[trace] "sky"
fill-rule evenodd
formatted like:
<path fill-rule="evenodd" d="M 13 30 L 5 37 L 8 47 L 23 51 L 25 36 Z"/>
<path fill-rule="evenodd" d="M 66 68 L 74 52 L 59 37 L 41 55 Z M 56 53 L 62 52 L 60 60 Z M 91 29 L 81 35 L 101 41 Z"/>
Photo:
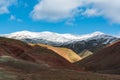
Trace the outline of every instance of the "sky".
<path fill-rule="evenodd" d="M 26 30 L 31 31 L 37 32 L 48 31 L 60 33 L 83 34 L 86 34 L 91 33 L 96 31 L 100 31 L 107 34 L 110 34 L 119 36 L 120 34 L 120 0 L 0 0 L 0 34 L 6 34 L 14 32 Z"/>

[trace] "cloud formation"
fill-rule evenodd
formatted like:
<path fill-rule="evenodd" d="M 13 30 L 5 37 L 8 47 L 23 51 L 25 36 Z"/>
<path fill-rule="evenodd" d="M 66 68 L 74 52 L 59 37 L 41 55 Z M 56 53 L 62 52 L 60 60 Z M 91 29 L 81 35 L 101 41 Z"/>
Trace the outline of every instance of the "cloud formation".
<path fill-rule="evenodd" d="M 81 4 L 77 2 L 80 0 L 42 0 L 36 5 L 35 5 L 34 9 L 31 13 L 32 18 L 35 20 L 43 20 L 43 19 L 47 20 L 54 21 L 62 19 L 65 19 L 71 17 L 75 15 L 76 12 L 77 14 L 77 7 L 81 5 Z"/>
<path fill-rule="evenodd" d="M 0 0 L 0 14 L 9 13 L 9 12 L 8 8 L 16 3 L 17 0 Z"/>
<path fill-rule="evenodd" d="M 22 19 L 18 18 L 15 17 L 17 16 L 11 15 L 9 19 L 12 21 L 22 22 Z"/>
<path fill-rule="evenodd" d="M 87 15 L 92 16 L 102 16 L 107 19 L 114 23 L 120 23 L 120 14 L 119 16 L 120 12 L 120 0 L 88 0 L 90 1 L 85 1 L 87 2 L 83 1 L 86 3 L 85 8 L 86 8 L 85 12 L 82 13 L 85 13 L 86 16 L 89 16 Z M 93 14 L 90 14 L 91 12 L 89 11 L 93 10 L 93 13 L 92 11 Z"/>
<path fill-rule="evenodd" d="M 31 13 L 31 17 L 35 20 L 42 20 L 55 21 L 59 20 L 66 19 L 73 17 L 77 15 L 87 16 L 91 17 L 96 16 L 101 16 L 109 20 L 114 23 L 120 23 L 120 0 L 39 0 L 38 4 L 35 5 L 33 11 Z"/>

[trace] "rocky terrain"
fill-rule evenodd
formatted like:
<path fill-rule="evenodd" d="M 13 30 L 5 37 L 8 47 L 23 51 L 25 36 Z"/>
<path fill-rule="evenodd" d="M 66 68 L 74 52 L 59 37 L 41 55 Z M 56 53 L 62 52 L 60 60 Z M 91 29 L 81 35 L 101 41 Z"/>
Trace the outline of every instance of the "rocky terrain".
<path fill-rule="evenodd" d="M 79 58 L 77 57 L 72 57 L 71 59 L 70 55 L 75 56 L 73 55 L 78 55 L 76 54 L 70 50 L 65 48 L 53 47 L 48 45 L 40 44 L 28 44 L 24 42 L 17 40 L 6 38 L 0 37 L 0 80 L 119 80 L 120 78 L 120 76 L 115 73 L 114 75 L 108 74 L 103 74 L 92 72 L 90 72 L 95 70 L 88 71 L 90 70 L 83 64 L 83 66 L 81 66 L 79 62 L 84 63 L 84 58 L 82 62 L 81 61 L 81 59 L 77 61 L 73 62 L 71 62 L 67 59 L 70 59 L 74 61 L 75 58 L 75 60 Z M 63 51 L 61 56 L 60 52 Z M 105 70 L 106 69 L 107 71 L 107 68 L 106 68 L 102 68 Z M 67 56 L 65 53 L 66 50 Z M 110 69 L 112 68 L 108 68 L 109 70 Z M 115 46 L 117 44 L 116 42 Z M 118 58 L 115 59 L 118 60 Z M 97 68 L 94 69 L 97 70 Z M 119 70 L 117 68 L 115 69 Z M 86 57 L 85 60 L 87 59 Z M 112 44 L 111 46 L 113 46 Z M 99 52 L 98 54 L 100 54 Z M 117 66 L 119 67 L 119 65 Z"/>
<path fill-rule="evenodd" d="M 109 45 L 103 49 L 88 57 L 76 63 L 77 64 L 81 65 L 81 66 L 86 68 L 84 69 L 90 70 L 88 71 L 93 71 L 101 73 L 105 73 L 109 74 L 107 73 L 112 74 L 120 74 L 120 41 L 119 41 L 115 43 L 114 43 L 110 45 Z"/>
<path fill-rule="evenodd" d="M 107 45 L 117 41 L 120 40 L 118 37 L 113 36 L 105 34 L 101 32 L 95 32 L 90 34 L 82 35 L 65 34 L 60 34 L 52 32 L 47 32 L 49 31 L 43 32 L 35 32 L 25 31 L 21 31 L 19 32 L 15 32 L 15 33 L 0 35 L 8 38 L 11 38 L 16 39 L 29 43 L 39 43 L 46 44 L 59 47 L 65 47 L 71 49 L 78 54 L 82 52 L 82 51 L 86 49 L 92 52 L 95 52 L 103 48 Z"/>

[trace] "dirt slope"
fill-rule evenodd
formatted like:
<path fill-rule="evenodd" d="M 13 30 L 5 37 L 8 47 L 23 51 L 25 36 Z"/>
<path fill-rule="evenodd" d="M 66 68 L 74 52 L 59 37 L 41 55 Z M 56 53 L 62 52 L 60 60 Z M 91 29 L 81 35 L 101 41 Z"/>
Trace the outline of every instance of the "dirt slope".
<path fill-rule="evenodd" d="M 120 41 L 119 41 L 115 43 L 110 45 L 94 54 L 91 56 L 82 60 L 81 61 L 76 63 L 76 64 L 81 65 L 81 66 L 87 68 L 85 69 L 98 72 L 105 73 L 109 73 L 120 74 Z"/>
<path fill-rule="evenodd" d="M 87 50 L 84 50 L 78 55 L 83 59 L 93 54 L 91 51 Z"/>
<path fill-rule="evenodd" d="M 88 72 L 82 72 L 82 68 L 79 66 L 75 64 L 71 63 L 67 60 L 61 56 L 59 55 L 54 51 L 45 47 L 36 45 L 34 47 L 27 44 L 23 42 L 16 40 L 5 38 L 0 38 L 0 80 L 119 80 L 120 78 L 118 77 L 112 78 L 106 77 L 110 75 L 105 76 L 100 74 L 99 74 Z"/>
<path fill-rule="evenodd" d="M 58 47 L 54 47 L 49 45 L 39 44 L 29 44 L 33 46 L 38 45 L 49 49 L 55 52 L 59 55 L 67 60 L 72 63 L 76 62 L 82 59 L 81 58 L 81 57 L 73 51 L 69 49 L 65 48 Z"/>
<path fill-rule="evenodd" d="M 0 55 L 3 56 L 9 56 L 14 57 L 14 58 L 23 60 L 36 63 L 39 64 L 46 64 L 50 66 L 50 67 L 57 68 L 68 68 L 73 69 L 77 69 L 80 68 L 75 65 L 71 63 L 67 60 L 61 56 L 59 55 L 58 54 L 58 53 L 46 47 L 35 45 L 36 46 L 31 46 L 23 42 L 17 40 L 5 38 L 0 38 L 0 52 L 1 50 Z M 66 52 L 62 53 L 62 54 L 66 54 L 64 53 Z"/>

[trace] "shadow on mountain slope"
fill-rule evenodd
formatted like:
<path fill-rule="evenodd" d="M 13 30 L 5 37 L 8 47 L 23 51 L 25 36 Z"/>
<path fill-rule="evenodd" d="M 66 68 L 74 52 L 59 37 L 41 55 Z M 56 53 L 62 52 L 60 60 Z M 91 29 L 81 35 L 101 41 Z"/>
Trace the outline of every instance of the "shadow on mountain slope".
<path fill-rule="evenodd" d="M 120 79 L 119 77 L 115 78 L 110 78 L 107 76 L 99 74 L 88 72 L 82 72 L 84 71 L 83 68 L 78 65 L 71 63 L 67 60 L 52 50 L 42 46 L 37 45 L 33 46 L 31 46 L 23 42 L 17 40 L 5 38 L 0 38 L 0 80 L 116 80 Z"/>
<path fill-rule="evenodd" d="M 77 64 L 81 66 L 86 68 L 88 70 L 98 72 L 105 73 L 120 74 L 120 41 L 117 42 L 112 44 L 99 51 L 92 55 L 76 63 Z"/>

